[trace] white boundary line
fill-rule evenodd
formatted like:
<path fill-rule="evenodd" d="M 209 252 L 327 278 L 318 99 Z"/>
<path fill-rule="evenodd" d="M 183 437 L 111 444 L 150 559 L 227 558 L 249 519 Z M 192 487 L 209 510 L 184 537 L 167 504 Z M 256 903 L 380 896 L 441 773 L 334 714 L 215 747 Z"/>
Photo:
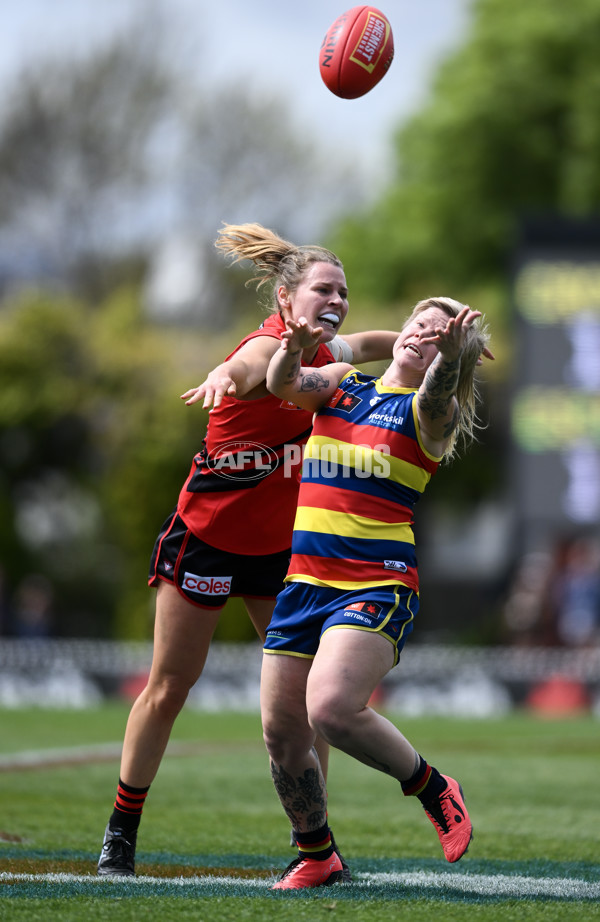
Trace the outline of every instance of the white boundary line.
<path fill-rule="evenodd" d="M 353 889 L 367 891 L 373 887 L 387 884 L 398 887 L 400 893 L 407 887 L 427 891 L 433 896 L 449 891 L 466 896 L 472 895 L 503 898 L 541 898 L 575 900 L 600 900 L 600 883 L 591 883 L 580 879 L 527 877 L 523 875 L 435 873 L 431 872 L 383 873 L 357 873 L 355 882 L 350 885 Z M 211 889 L 216 885 L 233 886 L 253 892 L 269 890 L 272 880 L 214 876 L 165 878 L 161 877 L 140 876 L 133 878 L 100 878 L 89 875 L 76 875 L 64 873 L 42 874 L 25 874 L 1 872 L 0 883 L 84 884 L 93 889 L 124 886 L 137 888 L 200 889 Z"/>
<path fill-rule="evenodd" d="M 384 873 L 357 874 L 357 878 L 366 877 L 370 883 L 377 884 L 387 883 L 440 891 L 450 890 L 466 894 L 490 895 L 519 898 L 528 897 L 543 897 L 579 899 L 600 899 L 600 883 L 590 883 L 579 879 L 563 878 L 538 878 L 521 875 L 514 875 L 492 874 L 494 875 L 421 872 L 407 873 Z"/>
<path fill-rule="evenodd" d="M 105 743 L 103 744 L 34 750 L 23 750 L 19 752 L 0 755 L 0 771 L 13 771 L 21 769 L 42 768 L 59 766 L 63 764 L 72 764 L 110 760 L 120 758 L 122 744 L 114 743 Z"/>
<path fill-rule="evenodd" d="M 68 765 L 93 763 L 116 760 L 120 758 L 123 744 L 114 742 L 70 747 L 28 750 L 0 755 L 0 772 L 4 772 L 20 770 L 52 768 Z M 194 755 L 200 750 L 201 746 L 198 742 L 170 741 L 165 756 L 177 756 Z"/>

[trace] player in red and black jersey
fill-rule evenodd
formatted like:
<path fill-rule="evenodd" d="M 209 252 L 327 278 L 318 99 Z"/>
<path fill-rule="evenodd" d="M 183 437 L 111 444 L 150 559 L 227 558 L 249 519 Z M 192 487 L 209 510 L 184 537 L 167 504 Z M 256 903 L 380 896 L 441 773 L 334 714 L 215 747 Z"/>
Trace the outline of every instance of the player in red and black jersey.
<path fill-rule="evenodd" d="M 105 835 L 97 872 L 103 876 L 134 875 L 137 830 L 147 792 L 158 771 L 173 725 L 191 689 L 201 675 L 219 615 L 229 596 L 241 596 L 259 636 L 263 639 L 289 564 L 292 526 L 297 502 L 302 449 L 311 431 L 312 413 L 269 393 L 264 382 L 269 362 L 279 348 L 286 320 L 305 316 L 322 327 L 322 336 L 304 352 L 303 363 L 319 368 L 340 360 L 361 363 L 390 357 L 397 332 L 378 331 L 341 337 L 337 334 L 348 312 L 348 291 L 342 263 L 332 252 L 317 246 L 295 246 L 258 224 L 224 225 L 216 246 L 235 261 L 249 259 L 256 265 L 258 286 L 269 282 L 273 288 L 272 314 L 233 351 L 201 384 L 182 395 L 187 403 L 212 407 L 203 448 L 196 456 L 173 513 L 166 520 L 153 549 L 149 584 L 157 589 L 153 661 L 148 684 L 133 705 L 126 728 L 116 800 Z M 319 751 L 325 770 L 328 750 L 324 744 Z"/>

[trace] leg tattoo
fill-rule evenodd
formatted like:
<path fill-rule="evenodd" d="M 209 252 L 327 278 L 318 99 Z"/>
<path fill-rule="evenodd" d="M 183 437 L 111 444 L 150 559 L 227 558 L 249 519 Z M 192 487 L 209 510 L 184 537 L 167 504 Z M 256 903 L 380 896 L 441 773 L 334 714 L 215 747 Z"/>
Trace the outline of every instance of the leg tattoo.
<path fill-rule="evenodd" d="M 283 807 L 294 829 L 301 829 L 306 825 L 308 831 L 320 828 L 326 821 L 326 792 L 322 774 L 319 767 L 305 770 L 304 775 L 294 779 L 281 765 L 277 765 L 271 760 L 271 773 L 276 790 Z"/>

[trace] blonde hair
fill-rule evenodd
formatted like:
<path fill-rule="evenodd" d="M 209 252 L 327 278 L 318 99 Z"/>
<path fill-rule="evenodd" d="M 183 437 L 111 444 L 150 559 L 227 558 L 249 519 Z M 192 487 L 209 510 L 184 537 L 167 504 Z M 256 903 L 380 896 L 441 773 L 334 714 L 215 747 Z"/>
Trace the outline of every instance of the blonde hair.
<path fill-rule="evenodd" d="M 475 438 L 475 430 L 485 428 L 479 424 L 476 410 L 480 395 L 476 371 L 477 363 L 490 338 L 488 327 L 483 317 L 477 319 L 468 330 L 460 361 L 459 379 L 457 384 L 456 395 L 459 408 L 459 419 L 444 455 L 444 460 L 449 460 L 458 455 L 460 449 L 466 449 Z M 403 329 L 419 314 L 430 308 L 437 308 L 443 311 L 450 317 L 456 317 L 467 305 L 448 297 L 433 297 L 417 302 L 410 316 L 403 325 Z"/>
<path fill-rule="evenodd" d="M 235 225 L 225 223 L 219 231 L 215 245 L 224 255 L 232 257 L 232 262 L 236 263 L 246 259 L 251 260 L 257 268 L 259 274 L 248 280 L 246 284 L 257 283 L 257 288 L 272 282 L 272 301 L 270 309 L 274 313 L 281 311 L 277 299 L 277 288 L 282 284 L 290 295 L 294 293 L 310 265 L 319 262 L 329 263 L 343 270 L 343 265 L 336 255 L 323 247 L 312 245 L 298 246 L 282 238 L 272 231 L 256 223 L 250 223 Z"/>

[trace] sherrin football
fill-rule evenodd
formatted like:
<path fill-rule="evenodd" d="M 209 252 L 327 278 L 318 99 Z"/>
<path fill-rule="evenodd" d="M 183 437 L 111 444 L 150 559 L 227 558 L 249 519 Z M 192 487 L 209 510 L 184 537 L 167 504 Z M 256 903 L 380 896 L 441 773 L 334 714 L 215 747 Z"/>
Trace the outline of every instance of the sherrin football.
<path fill-rule="evenodd" d="M 384 14 L 373 6 L 356 6 L 339 16 L 328 30 L 321 46 L 319 61 L 321 77 L 330 91 L 341 98 L 352 99 L 365 95 L 383 78 L 391 64 L 394 52 L 393 37 L 390 23 Z"/>

